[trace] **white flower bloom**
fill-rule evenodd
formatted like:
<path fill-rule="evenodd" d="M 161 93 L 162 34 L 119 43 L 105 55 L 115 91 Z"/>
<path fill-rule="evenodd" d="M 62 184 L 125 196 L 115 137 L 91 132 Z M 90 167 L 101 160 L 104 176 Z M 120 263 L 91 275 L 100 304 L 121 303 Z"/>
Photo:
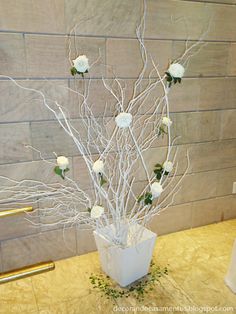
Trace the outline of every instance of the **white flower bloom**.
<path fill-rule="evenodd" d="M 125 128 L 129 127 L 132 121 L 132 115 L 129 113 L 123 112 L 119 114 L 115 119 L 115 121 L 118 127 L 121 128 Z"/>
<path fill-rule="evenodd" d="M 165 161 L 163 165 L 164 171 L 168 172 L 168 173 L 172 171 L 173 169 L 173 163 L 170 161 Z"/>
<path fill-rule="evenodd" d="M 102 160 L 99 159 L 95 161 L 92 168 L 94 169 L 92 170 L 96 173 L 103 173 L 104 171 L 104 164 Z"/>
<path fill-rule="evenodd" d="M 171 118 L 170 120 L 168 117 L 163 117 L 162 120 L 162 124 L 167 126 L 171 126 L 172 124 Z"/>
<path fill-rule="evenodd" d="M 168 71 L 167 71 L 172 77 L 177 78 L 182 78 L 184 74 L 185 70 L 183 66 L 181 64 L 177 63 L 174 63 L 170 65 Z"/>
<path fill-rule="evenodd" d="M 101 217 L 104 212 L 104 208 L 101 206 L 96 205 L 92 207 L 90 215 L 92 216 L 90 217 L 96 219 Z"/>
<path fill-rule="evenodd" d="M 163 191 L 163 189 L 162 185 L 158 182 L 154 182 L 151 186 L 151 193 L 153 198 L 156 198 L 160 196 Z"/>
<path fill-rule="evenodd" d="M 78 72 L 82 73 L 86 72 L 89 68 L 88 58 L 84 55 L 81 55 L 79 56 L 74 60 L 73 61 L 74 66 Z"/>
<path fill-rule="evenodd" d="M 58 158 L 57 156 L 57 163 L 58 167 L 62 170 L 64 170 L 68 168 L 69 162 L 68 158 L 67 158 L 63 156 L 59 156 Z"/>

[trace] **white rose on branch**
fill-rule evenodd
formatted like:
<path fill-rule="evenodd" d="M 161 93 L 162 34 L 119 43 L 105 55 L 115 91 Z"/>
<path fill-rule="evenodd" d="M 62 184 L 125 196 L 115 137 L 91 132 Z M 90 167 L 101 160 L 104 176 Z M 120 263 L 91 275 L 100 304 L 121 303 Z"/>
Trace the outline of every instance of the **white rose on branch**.
<path fill-rule="evenodd" d="M 101 175 L 104 171 L 104 162 L 101 160 L 99 159 L 95 161 L 92 168 L 94 172 L 98 174 L 99 173 L 101 173 Z"/>
<path fill-rule="evenodd" d="M 104 208 L 102 206 L 96 205 L 94 206 L 93 206 L 90 213 L 91 217 L 91 218 L 96 219 L 100 218 L 103 214 L 104 212 Z"/>
<path fill-rule="evenodd" d="M 174 78 L 179 78 L 181 79 L 184 75 L 185 70 L 183 66 L 181 64 L 177 63 L 172 63 L 169 67 L 167 72 Z"/>
<path fill-rule="evenodd" d="M 89 68 L 89 64 L 88 59 L 86 56 L 87 55 L 80 55 L 74 60 L 72 60 L 74 66 L 71 70 L 71 74 L 74 76 L 77 73 L 81 74 L 83 77 L 83 74 L 88 72 Z"/>
<path fill-rule="evenodd" d="M 153 198 L 156 198 L 160 196 L 163 191 L 163 189 L 162 185 L 158 182 L 154 182 L 151 186 L 151 193 Z"/>
<path fill-rule="evenodd" d="M 126 128 L 130 126 L 132 122 L 132 115 L 129 113 L 123 112 L 119 114 L 118 115 L 115 119 L 115 121 L 118 127 L 121 128 Z"/>
<path fill-rule="evenodd" d="M 58 167 L 62 170 L 66 170 L 67 169 L 69 165 L 69 161 L 68 158 L 67 158 L 64 156 L 61 156 L 57 157 L 57 163 Z"/>
<path fill-rule="evenodd" d="M 169 173 L 170 172 L 173 170 L 173 163 L 170 161 L 165 161 L 163 165 L 163 167 L 164 171 Z"/>
<path fill-rule="evenodd" d="M 167 117 L 163 117 L 162 120 L 162 124 L 166 126 L 169 126 L 169 128 L 172 124 L 172 120 Z"/>

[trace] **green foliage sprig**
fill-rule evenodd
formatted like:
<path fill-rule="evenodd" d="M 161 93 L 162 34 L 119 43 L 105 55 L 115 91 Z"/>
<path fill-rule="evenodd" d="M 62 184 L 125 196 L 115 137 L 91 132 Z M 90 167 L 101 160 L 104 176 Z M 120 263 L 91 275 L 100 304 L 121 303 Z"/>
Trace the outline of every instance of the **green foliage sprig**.
<path fill-rule="evenodd" d="M 163 175 L 168 175 L 169 172 L 165 171 L 162 165 L 158 163 L 158 164 L 155 165 L 155 167 L 154 172 L 157 180 L 159 181 L 161 178 L 163 173 L 165 174 Z"/>
<path fill-rule="evenodd" d="M 181 78 L 176 78 L 171 76 L 169 72 L 165 72 L 166 76 L 166 79 L 169 84 L 168 84 L 170 88 L 173 82 L 174 85 L 175 84 L 178 82 L 179 83 L 181 83 Z"/>
<path fill-rule="evenodd" d="M 88 70 L 84 71 L 86 72 L 82 72 L 76 71 L 78 70 L 74 67 L 73 66 L 70 70 L 73 77 L 74 76 L 77 74 L 81 75 L 84 79 L 84 73 L 88 73 Z"/>
<path fill-rule="evenodd" d="M 69 171 L 69 168 L 67 168 L 64 170 L 60 169 L 59 165 L 58 167 L 57 165 L 54 169 L 54 172 L 58 175 L 64 180 L 65 178 L 65 173 Z"/>
<path fill-rule="evenodd" d="M 130 296 L 132 296 L 139 301 L 143 301 L 145 296 L 149 292 L 153 290 L 156 283 L 159 282 L 160 278 L 166 275 L 168 275 L 168 271 L 167 267 L 161 268 L 160 266 L 156 266 L 154 262 L 151 262 L 150 269 L 149 273 L 146 276 L 132 284 L 124 288 L 122 288 L 115 283 L 110 277 L 103 274 L 91 274 L 89 278 L 93 288 L 100 291 L 104 297 L 113 301 L 116 302 L 116 300 L 124 297 L 127 298 Z"/>

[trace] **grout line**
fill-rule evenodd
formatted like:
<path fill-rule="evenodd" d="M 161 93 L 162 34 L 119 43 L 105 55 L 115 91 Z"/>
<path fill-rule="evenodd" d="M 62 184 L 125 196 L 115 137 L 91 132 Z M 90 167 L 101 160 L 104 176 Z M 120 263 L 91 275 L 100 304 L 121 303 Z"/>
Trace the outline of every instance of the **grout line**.
<path fill-rule="evenodd" d="M 225 139 L 207 140 L 206 141 L 198 142 L 189 142 L 185 143 L 175 144 L 174 147 L 183 146 L 194 146 L 207 144 L 212 143 L 220 143 L 224 142 L 235 141 L 236 139 L 236 138 L 227 138 Z M 32 160 L 23 160 L 12 162 L 11 162 L 0 164 L 0 168 L 2 166 L 14 165 L 23 164 L 29 163 L 43 161 L 40 159 L 36 159 Z M 149 149 L 155 150 L 153 149 L 164 148 L 168 147 L 166 145 L 162 145 L 163 146 L 152 147 Z M 68 157 L 71 158 L 81 157 L 81 155 L 80 155 L 76 154 L 78 155 L 72 155 Z M 52 160 L 55 158 L 52 156 L 48 157 L 45 157 L 46 160 Z M 97 153 L 92 153 L 91 156 L 96 156 L 99 154 Z M 221 169 L 223 168 L 218 168 Z M 229 168 L 231 168 L 230 166 Z M 215 168 L 214 170 L 216 170 Z M 204 171 L 205 173 L 205 170 Z"/>
<path fill-rule="evenodd" d="M 75 79 L 70 76 L 66 76 L 62 77 L 10 77 L 16 81 L 20 80 L 25 81 L 30 81 L 37 80 L 41 81 L 52 80 L 64 80 L 64 81 L 68 80 L 70 81 Z M 232 79 L 236 78 L 236 75 L 230 75 L 224 74 L 226 75 L 218 75 L 192 76 L 185 76 L 184 79 L 196 79 L 200 80 L 209 79 Z M 103 77 L 101 76 L 99 77 L 93 77 L 81 79 L 77 79 L 77 81 L 82 80 L 101 80 Z M 138 78 L 136 77 L 125 77 L 119 76 L 121 77 L 117 77 L 117 79 L 122 80 L 135 80 Z M 0 77 L 0 82 L 3 81 L 9 81 L 9 79 L 8 78 Z M 114 77 L 104 77 L 106 80 L 110 80 L 114 79 Z M 159 78 L 155 76 L 151 77 L 151 81 Z M 144 76 L 144 80 L 149 80 L 149 78 Z"/>
<path fill-rule="evenodd" d="M 223 2 L 215 2 L 207 0 L 202 1 L 198 0 L 180 0 L 180 1 L 193 3 L 196 2 L 201 4 L 204 5 L 205 3 L 215 5 L 226 5 L 235 6 L 236 4 L 236 3 L 228 3 L 221 1 Z"/>
<path fill-rule="evenodd" d="M 197 113 L 220 112 L 231 111 L 235 111 L 236 109 L 236 105 L 235 107 L 225 108 L 205 109 L 200 109 L 184 111 L 170 111 L 171 116 L 172 115 L 183 114 L 193 113 L 191 114 Z M 49 119 L 32 120 L 10 121 L 0 121 L 0 125 L 19 124 L 29 124 L 31 128 L 31 124 L 35 124 L 51 122 L 57 122 L 57 119 L 51 119 L 53 118 Z M 71 120 L 70 121 L 74 122 L 78 121 L 83 120 L 83 117 L 73 117 L 69 119 Z M 139 114 L 139 117 L 146 117 L 151 116 L 151 114 L 147 114 L 143 113 L 145 114 Z M 115 116 L 111 115 L 108 115 L 104 117 L 107 118 L 112 118 Z M 95 118 L 100 119 L 103 117 L 99 115 L 97 116 L 95 116 Z"/>
<path fill-rule="evenodd" d="M 67 37 L 71 35 L 68 33 L 61 33 L 39 32 L 20 31 L 14 30 L 0 30 L 0 34 L 20 34 L 27 35 L 44 36 L 48 36 Z M 86 38 L 110 39 L 133 40 L 137 40 L 137 37 L 133 36 L 123 36 L 107 35 L 103 35 L 81 34 L 75 34 L 77 35 L 73 35 L 73 37 L 84 38 L 88 37 Z M 156 41 L 168 41 L 184 42 L 186 41 L 191 42 L 195 42 L 199 39 L 198 38 L 194 39 L 194 38 L 190 39 L 182 38 L 171 38 L 153 37 L 149 37 L 148 36 L 144 37 L 145 40 Z M 229 40 L 231 39 L 226 40 L 222 39 L 223 40 L 215 39 L 202 39 L 201 42 L 218 43 L 236 43 L 236 39 L 234 40 Z M 186 0 L 182 0 L 180 1 L 184 1 Z"/>

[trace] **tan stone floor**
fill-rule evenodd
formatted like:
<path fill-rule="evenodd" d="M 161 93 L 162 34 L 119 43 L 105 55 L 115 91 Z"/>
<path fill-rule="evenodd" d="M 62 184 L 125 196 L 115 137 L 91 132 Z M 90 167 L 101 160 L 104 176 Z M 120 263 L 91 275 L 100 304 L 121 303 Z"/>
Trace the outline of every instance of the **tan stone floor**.
<path fill-rule="evenodd" d="M 0 312 L 5 314 L 14 313 L 64 314 L 127 313 L 185 313 L 199 313 L 199 307 L 219 307 L 211 313 L 236 313 L 236 296 L 224 285 L 224 277 L 229 263 L 233 242 L 236 237 L 236 220 L 229 221 L 162 236 L 157 239 L 154 255 L 154 260 L 157 265 L 164 266 L 168 265 L 169 275 L 163 279 L 141 304 L 131 298 L 119 301 L 120 311 L 114 312 L 119 308 L 114 308 L 112 301 L 102 298 L 100 293 L 92 290 L 89 280 L 89 275 L 100 271 L 97 252 L 56 262 L 56 269 L 50 272 L 6 284 L 0 285 Z M 166 310 L 162 309 L 153 311 L 153 307 L 165 307 L 171 307 Z M 185 307 L 179 312 L 173 307 Z M 223 307 L 233 307 L 226 312 Z M 149 307 L 150 311 L 144 310 L 144 305 Z M 128 307 L 134 307 L 125 312 Z"/>

